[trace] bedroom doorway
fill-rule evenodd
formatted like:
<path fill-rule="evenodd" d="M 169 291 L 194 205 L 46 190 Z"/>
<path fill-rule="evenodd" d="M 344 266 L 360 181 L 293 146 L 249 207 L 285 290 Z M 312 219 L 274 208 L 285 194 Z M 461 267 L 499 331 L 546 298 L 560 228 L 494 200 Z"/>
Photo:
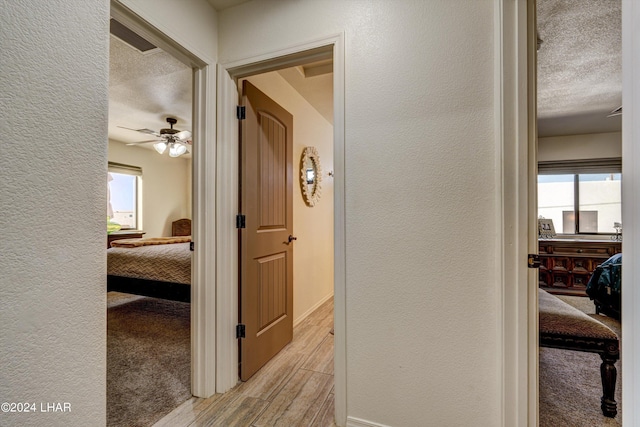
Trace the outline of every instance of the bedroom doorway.
<path fill-rule="evenodd" d="M 196 160 L 193 141 L 193 67 L 160 47 L 162 43 L 144 37 L 144 32 L 130 30 L 128 18 L 115 11 L 110 23 L 110 57 L 108 149 L 110 202 L 107 209 L 108 223 L 117 230 L 108 230 L 107 267 L 107 425 L 145 425 L 153 423 L 192 396 L 191 371 L 191 308 L 189 303 L 191 291 L 192 266 L 188 240 L 192 233 L 193 204 L 193 161 Z M 148 238 L 164 238 L 166 245 L 147 245 Z M 165 257 L 161 266 L 153 264 L 148 260 Z"/>
<path fill-rule="evenodd" d="M 533 184 L 535 218 L 544 216 L 546 224 L 551 220 L 556 232 L 540 236 L 535 241 L 535 253 L 540 249 L 542 264 L 535 286 L 553 294 L 553 301 L 560 300 L 570 309 L 577 309 L 581 315 L 594 319 L 616 333 L 621 344 L 622 336 L 619 312 L 598 313 L 595 303 L 586 295 L 585 288 L 595 268 L 620 250 L 621 242 L 616 241 L 614 224 L 621 222 L 622 205 L 621 180 L 622 147 L 621 120 L 622 90 L 621 1 L 613 1 L 597 5 L 587 2 L 572 10 L 572 4 L 546 0 L 530 0 L 529 4 L 537 32 L 528 45 L 538 46 L 535 58 L 536 85 L 536 139 L 535 160 L 538 175 L 529 177 Z M 600 372 L 601 357 L 588 350 L 575 351 L 559 350 L 548 343 L 546 334 L 540 338 L 546 344 L 538 350 L 538 417 L 540 426 L 555 425 L 559 423 L 587 425 L 606 423 L 621 425 L 622 373 L 620 360 L 616 362 L 617 378 L 615 390 L 601 406 L 605 374 Z M 609 200 L 594 200 L 587 209 L 582 200 L 599 194 L 602 187 Z M 549 305 L 549 296 L 542 294 L 535 314 Z M 611 418 L 612 397 L 617 401 L 617 415 L 611 419 L 604 416 L 605 406 Z M 563 186 L 571 191 L 571 200 L 558 201 Z M 567 43 L 576 39 L 576 32 L 583 34 L 578 43 Z M 560 55 L 567 60 L 554 61 Z M 616 213 L 607 211 L 615 205 Z M 586 220 L 589 216 L 594 218 L 592 224 Z"/>

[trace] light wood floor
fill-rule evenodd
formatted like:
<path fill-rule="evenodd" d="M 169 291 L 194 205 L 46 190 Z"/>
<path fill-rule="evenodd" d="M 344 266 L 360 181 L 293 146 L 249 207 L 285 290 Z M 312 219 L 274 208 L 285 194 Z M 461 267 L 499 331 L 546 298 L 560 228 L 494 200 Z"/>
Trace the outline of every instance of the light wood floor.
<path fill-rule="evenodd" d="M 334 380 L 333 359 L 334 345 L 333 336 L 330 332 L 333 327 L 333 298 L 325 303 L 295 327 L 293 341 L 288 345 L 247 382 L 241 383 L 225 394 L 218 394 L 206 399 L 193 397 L 155 424 L 155 427 L 206 426 L 240 426 L 244 427 L 279 426 L 329 427 L 334 425 Z"/>

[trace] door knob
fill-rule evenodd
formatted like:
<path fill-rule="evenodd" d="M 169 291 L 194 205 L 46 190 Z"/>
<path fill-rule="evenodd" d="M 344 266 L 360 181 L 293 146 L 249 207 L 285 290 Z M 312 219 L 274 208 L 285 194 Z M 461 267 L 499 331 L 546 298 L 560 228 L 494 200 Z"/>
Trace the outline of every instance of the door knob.
<path fill-rule="evenodd" d="M 288 243 L 290 243 L 295 240 L 297 240 L 297 237 L 290 235 L 289 235 L 288 239 Z"/>

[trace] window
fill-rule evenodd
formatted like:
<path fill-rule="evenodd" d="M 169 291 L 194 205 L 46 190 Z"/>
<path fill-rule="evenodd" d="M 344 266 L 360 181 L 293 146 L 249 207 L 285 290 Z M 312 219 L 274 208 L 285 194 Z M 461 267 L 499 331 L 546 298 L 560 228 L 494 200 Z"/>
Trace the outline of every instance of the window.
<path fill-rule="evenodd" d="M 617 162 L 558 162 L 554 165 L 544 164 L 539 164 L 538 187 L 538 217 L 552 219 L 556 230 L 564 234 L 615 234 L 614 223 L 621 223 L 621 167 L 619 159 Z"/>
<path fill-rule="evenodd" d="M 142 169 L 138 167 L 109 162 L 108 169 L 108 194 L 107 215 L 108 219 L 120 225 L 122 230 L 131 229 L 141 229 L 141 223 L 139 214 L 141 187 Z"/>

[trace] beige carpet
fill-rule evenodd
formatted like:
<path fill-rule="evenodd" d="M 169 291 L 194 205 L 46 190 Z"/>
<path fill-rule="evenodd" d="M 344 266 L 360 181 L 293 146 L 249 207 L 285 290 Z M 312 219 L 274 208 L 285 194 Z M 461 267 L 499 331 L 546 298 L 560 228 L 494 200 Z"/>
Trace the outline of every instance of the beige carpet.
<path fill-rule="evenodd" d="M 618 415 L 614 419 L 603 417 L 600 407 L 600 400 L 602 393 L 600 370 L 601 359 L 598 354 L 546 348 L 541 348 L 539 366 L 540 396 L 540 427 L 594 427 L 601 426 L 614 427 L 621 426 L 621 382 L 621 360 L 616 363 L 618 374 L 615 397 L 618 404 Z M 588 297 L 558 296 L 563 300 L 610 327 L 621 337 L 620 322 L 612 318 L 595 314 L 595 306 Z"/>
<path fill-rule="evenodd" d="M 108 294 L 107 368 L 107 426 L 115 427 L 149 426 L 191 397 L 190 388 L 190 304 L 114 293 Z"/>

